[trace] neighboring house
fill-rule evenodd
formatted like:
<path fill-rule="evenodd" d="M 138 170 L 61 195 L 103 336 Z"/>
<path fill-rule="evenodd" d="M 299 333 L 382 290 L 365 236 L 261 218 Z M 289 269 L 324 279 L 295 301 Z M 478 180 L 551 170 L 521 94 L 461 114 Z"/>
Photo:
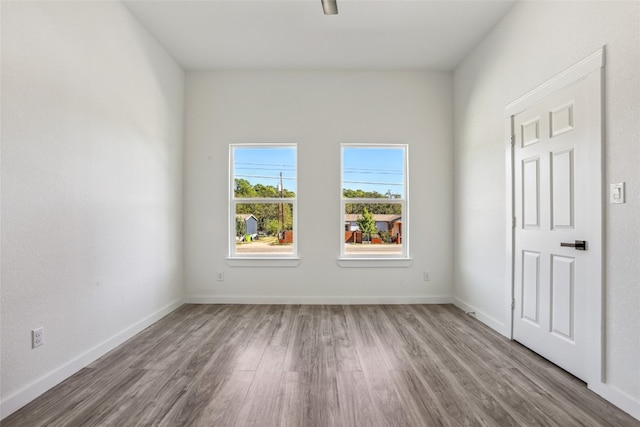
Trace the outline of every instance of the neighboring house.
<path fill-rule="evenodd" d="M 258 222 L 257 218 L 252 214 L 237 214 L 236 217 L 244 220 L 246 227 L 246 234 L 253 235 L 257 234 Z"/>
<path fill-rule="evenodd" d="M 402 216 L 397 214 L 372 214 L 378 231 L 389 231 L 393 237 L 401 236 L 402 232 Z M 359 231 L 358 220 L 361 216 L 360 214 L 345 214 L 345 231 Z"/>

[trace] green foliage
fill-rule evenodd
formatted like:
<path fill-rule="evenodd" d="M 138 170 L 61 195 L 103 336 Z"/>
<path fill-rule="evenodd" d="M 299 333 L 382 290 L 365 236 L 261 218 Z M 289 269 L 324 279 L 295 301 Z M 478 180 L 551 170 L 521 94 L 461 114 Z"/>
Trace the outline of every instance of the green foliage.
<path fill-rule="evenodd" d="M 357 221 L 358 226 L 363 235 L 368 236 L 370 239 L 371 234 L 377 233 L 377 230 L 373 216 L 365 207 L 361 217 Z"/>
<path fill-rule="evenodd" d="M 276 188 L 272 186 L 267 186 L 260 184 L 256 184 L 253 188 L 255 192 L 256 196 L 255 197 L 271 198 L 275 198 L 279 197 L 278 192 Z"/>
<path fill-rule="evenodd" d="M 245 221 L 241 218 L 236 216 L 235 220 L 236 226 L 236 236 L 241 237 L 246 234 L 246 225 Z"/>
<path fill-rule="evenodd" d="M 380 231 L 379 234 L 383 242 L 388 243 L 392 243 L 392 237 L 391 232 L 387 231 Z"/>
<path fill-rule="evenodd" d="M 373 204 L 361 203 L 345 203 L 345 214 L 363 214 L 365 207 L 371 214 L 393 214 L 402 215 L 401 207 L 401 203 L 377 203 Z M 393 194 L 390 189 L 386 194 L 382 194 L 375 191 L 369 192 L 360 189 L 356 190 L 348 189 L 343 189 L 343 197 L 350 199 L 360 199 L 364 198 L 379 199 L 396 199 L 400 198 L 400 194 Z"/>
<path fill-rule="evenodd" d="M 379 193 L 376 191 L 369 192 L 359 189 L 355 190 L 351 189 L 343 189 L 343 198 L 384 198 L 395 199 L 400 198 L 400 195 L 392 193 L 390 189 L 384 194 Z"/>
<path fill-rule="evenodd" d="M 292 205 L 286 202 L 286 198 L 291 198 L 295 197 L 295 192 L 283 188 L 284 203 L 242 203 L 236 205 L 236 214 L 252 214 L 258 219 L 258 231 L 271 235 L 277 234 L 279 221 L 278 210 L 279 204 L 284 212 L 284 230 L 293 230 L 293 222 Z M 236 198 L 279 198 L 277 187 L 260 184 L 252 186 L 250 182 L 244 179 L 235 179 L 234 194 Z"/>
<path fill-rule="evenodd" d="M 291 198 L 295 197 L 295 192 L 285 189 L 283 189 L 283 197 L 286 198 Z"/>
<path fill-rule="evenodd" d="M 244 179 L 234 179 L 234 193 L 235 197 L 256 197 L 256 193 L 254 189 L 251 185 L 250 182 Z"/>
<path fill-rule="evenodd" d="M 259 183 L 253 186 L 252 186 L 250 182 L 244 179 L 240 179 L 236 178 L 234 181 L 234 194 L 236 198 L 279 198 L 278 188 L 274 186 L 264 185 Z M 295 197 L 295 192 L 289 190 L 285 188 L 283 191 L 283 198 L 291 198 Z"/>
<path fill-rule="evenodd" d="M 373 204 L 361 203 L 345 203 L 345 214 L 359 214 L 361 215 L 366 208 L 371 214 L 393 214 L 402 215 L 402 207 L 400 203 L 377 203 Z"/>
<path fill-rule="evenodd" d="M 277 233 L 278 229 L 278 221 L 273 219 L 270 220 L 266 221 L 263 232 L 264 231 L 267 235 L 274 235 Z"/>

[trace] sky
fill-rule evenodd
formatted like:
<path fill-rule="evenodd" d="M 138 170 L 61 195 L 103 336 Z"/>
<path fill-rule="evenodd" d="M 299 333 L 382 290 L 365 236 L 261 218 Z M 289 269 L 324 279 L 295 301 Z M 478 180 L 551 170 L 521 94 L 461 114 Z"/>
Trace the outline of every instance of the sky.
<path fill-rule="evenodd" d="M 377 148 L 365 147 L 367 148 L 344 146 L 343 151 L 343 163 L 342 184 L 343 188 L 356 190 L 373 191 L 384 194 L 389 191 L 393 194 L 399 194 L 404 197 L 403 175 L 404 171 L 404 150 L 400 148 L 385 147 Z M 277 187 L 280 180 L 279 175 L 282 171 L 284 188 L 298 193 L 295 179 L 296 159 L 295 147 L 277 147 L 260 148 L 252 147 L 234 147 L 234 177 L 245 179 L 253 185 L 260 183 Z"/>
<path fill-rule="evenodd" d="M 284 188 L 297 193 L 296 172 L 296 156 L 294 147 L 272 147 L 266 148 L 244 147 L 234 147 L 234 177 L 247 180 L 253 185 L 260 183 L 260 184 L 278 187 L 280 180 L 280 173 L 282 173 L 282 180 Z"/>
<path fill-rule="evenodd" d="M 343 147 L 343 160 L 342 183 L 343 188 L 356 190 L 360 189 L 366 191 L 376 191 L 382 195 L 389 191 L 393 194 L 399 194 L 404 197 L 403 177 L 404 173 L 404 150 L 400 148 L 375 148 Z"/>

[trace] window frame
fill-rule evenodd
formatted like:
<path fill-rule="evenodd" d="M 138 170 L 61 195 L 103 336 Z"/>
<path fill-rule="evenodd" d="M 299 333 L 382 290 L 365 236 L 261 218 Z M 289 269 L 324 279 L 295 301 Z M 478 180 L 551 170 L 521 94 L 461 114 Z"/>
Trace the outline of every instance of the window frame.
<path fill-rule="evenodd" d="M 229 147 L 229 171 L 228 194 L 228 252 L 227 263 L 232 266 L 294 266 L 298 265 L 298 213 L 297 208 L 298 190 L 298 149 L 296 143 L 231 143 Z M 296 186 L 295 197 L 279 198 L 264 198 L 260 197 L 248 198 L 236 198 L 234 193 L 235 181 L 235 150 L 248 148 L 262 149 L 275 148 L 294 148 L 294 173 Z M 291 253 L 258 253 L 252 254 L 236 252 L 236 212 L 238 204 L 272 204 L 287 203 L 292 205 L 292 222 L 293 240 Z"/>
<path fill-rule="evenodd" d="M 339 228 L 340 234 L 340 246 L 338 264 L 343 267 L 407 267 L 412 263 L 409 254 L 409 232 L 410 228 L 409 217 L 409 161 L 408 144 L 385 143 L 340 143 L 340 177 L 339 181 L 340 189 L 340 224 Z M 345 149 L 353 149 L 355 148 L 368 148 L 379 149 L 390 148 L 403 150 L 403 180 L 404 192 L 403 197 L 396 199 L 372 198 L 346 198 L 343 193 L 344 167 L 344 157 Z M 401 204 L 402 220 L 402 249 L 400 254 L 362 254 L 345 253 L 345 211 L 348 203 L 383 204 L 396 203 Z"/>

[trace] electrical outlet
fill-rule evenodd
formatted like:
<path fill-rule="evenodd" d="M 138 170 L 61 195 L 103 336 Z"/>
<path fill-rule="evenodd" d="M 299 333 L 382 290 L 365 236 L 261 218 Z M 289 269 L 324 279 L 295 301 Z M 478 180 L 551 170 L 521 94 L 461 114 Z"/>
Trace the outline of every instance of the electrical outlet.
<path fill-rule="evenodd" d="M 217 275 L 217 281 L 221 282 L 224 281 L 224 272 L 218 272 Z"/>
<path fill-rule="evenodd" d="M 44 331 L 43 327 L 42 327 L 32 330 L 32 348 L 35 348 L 40 346 L 44 344 Z"/>
<path fill-rule="evenodd" d="M 430 273 L 431 272 L 426 271 L 424 272 L 423 273 L 423 280 L 425 281 L 429 281 L 431 280 Z"/>

